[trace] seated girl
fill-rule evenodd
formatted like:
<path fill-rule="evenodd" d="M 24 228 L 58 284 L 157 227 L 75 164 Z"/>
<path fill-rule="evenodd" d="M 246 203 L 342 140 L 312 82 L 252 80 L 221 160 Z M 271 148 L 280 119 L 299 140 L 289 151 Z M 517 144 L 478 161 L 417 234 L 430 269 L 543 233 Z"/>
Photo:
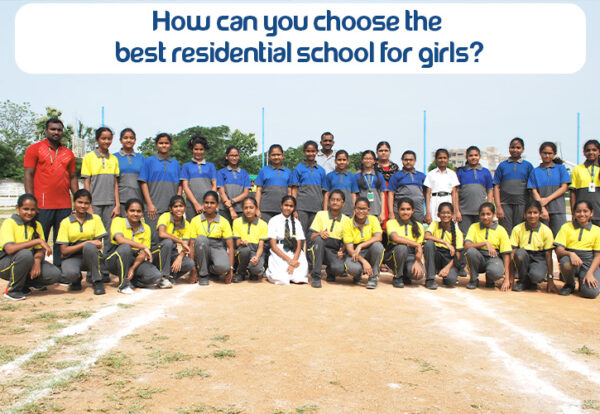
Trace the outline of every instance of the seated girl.
<path fill-rule="evenodd" d="M 268 237 L 268 227 L 265 221 L 257 217 L 258 205 L 254 198 L 248 197 L 241 202 L 242 216 L 237 218 L 233 222 L 233 235 L 236 245 L 237 268 L 233 278 L 234 283 L 242 282 L 249 272 L 249 280 L 258 280 L 263 277 L 264 269 L 264 244 Z"/>

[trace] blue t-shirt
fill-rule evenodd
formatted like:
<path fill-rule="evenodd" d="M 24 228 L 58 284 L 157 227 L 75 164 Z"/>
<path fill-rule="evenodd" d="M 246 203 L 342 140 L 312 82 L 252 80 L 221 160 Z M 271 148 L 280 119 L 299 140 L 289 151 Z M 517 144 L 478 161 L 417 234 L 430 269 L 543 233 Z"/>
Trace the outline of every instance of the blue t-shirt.
<path fill-rule="evenodd" d="M 536 189 L 541 197 L 546 197 L 557 191 L 562 184 L 569 184 L 571 181 L 569 174 L 564 165 L 551 163 L 551 165 L 547 167 L 542 164 L 534 169 L 530 175 L 527 185 L 528 189 Z M 546 208 L 549 214 L 566 214 L 566 209 L 564 195 L 563 196 L 556 198 L 546 205 Z"/>
<path fill-rule="evenodd" d="M 114 153 L 119 163 L 120 176 L 117 178 L 118 184 L 120 204 L 125 204 L 130 199 L 135 198 L 143 200 L 141 191 L 138 180 L 139 175 L 145 162 L 145 157 L 138 153 L 128 154 L 122 151 Z"/>
<path fill-rule="evenodd" d="M 224 188 L 225 192 L 230 200 L 242 194 L 244 190 L 251 187 L 251 182 L 247 171 L 240 168 L 234 170 L 230 166 L 220 169 L 217 173 L 217 188 Z M 242 199 L 241 201 L 233 205 L 235 211 L 238 213 L 242 212 Z M 223 211 L 225 209 L 224 205 L 221 202 L 220 207 Z"/>
<path fill-rule="evenodd" d="M 486 201 L 487 195 L 487 191 L 493 189 L 493 181 L 490 171 L 486 168 L 479 165 L 474 168 L 467 165 L 457 170 L 457 177 L 460 183 L 459 192 L 459 203 L 461 214 L 472 215 L 478 215 L 479 207 Z"/>
<path fill-rule="evenodd" d="M 297 210 L 312 212 L 316 212 L 322 209 L 323 199 L 323 193 L 326 189 L 327 185 L 325 169 L 317 164 L 315 166 L 311 166 L 303 162 L 297 165 L 293 171 L 292 182 L 292 186 L 298 186 L 297 205 Z"/>
<path fill-rule="evenodd" d="M 288 187 L 292 185 L 292 173 L 289 168 L 281 166 L 277 168 L 270 166 L 265 166 L 260 170 L 255 183 L 257 186 L 262 187 L 260 207 L 261 212 L 280 212 L 281 199 L 288 194 Z"/>
<path fill-rule="evenodd" d="M 496 169 L 493 181 L 493 185 L 499 185 L 501 204 L 525 204 L 529 198 L 527 187 L 527 182 L 533 167 L 531 163 L 525 160 L 521 159 L 517 161 L 513 161 L 509 159 L 501 162 Z"/>
<path fill-rule="evenodd" d="M 180 179 L 188 182 L 190 189 L 196 200 L 201 204 L 205 194 L 212 189 L 212 183 L 217 181 L 215 165 L 210 162 L 203 160 L 200 162 L 193 160 L 184 164 L 181 170 Z M 192 210 L 192 204 L 188 200 L 188 208 Z"/>
<path fill-rule="evenodd" d="M 354 174 L 347 172 L 341 173 L 335 170 L 327 174 L 326 179 L 326 190 L 330 192 L 337 189 L 341 190 L 345 196 L 345 203 L 342 209 L 342 213 L 352 218 L 354 208 L 352 195 L 359 192 L 358 184 Z"/>
<path fill-rule="evenodd" d="M 138 180 L 147 183 L 149 189 L 150 197 L 158 212 L 163 213 L 167 211 L 169 202 L 171 197 L 177 194 L 180 174 L 180 165 L 177 160 L 170 158 L 172 157 L 160 158 L 157 154 L 146 159 L 139 176 Z"/>

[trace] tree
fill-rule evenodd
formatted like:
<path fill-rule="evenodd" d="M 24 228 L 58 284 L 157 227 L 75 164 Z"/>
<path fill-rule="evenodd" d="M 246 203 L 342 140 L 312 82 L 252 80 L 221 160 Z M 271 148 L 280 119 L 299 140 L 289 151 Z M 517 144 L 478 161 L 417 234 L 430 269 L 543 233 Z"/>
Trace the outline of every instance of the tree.
<path fill-rule="evenodd" d="M 36 131 L 37 141 L 45 139 L 44 131 L 46 122 L 48 119 L 55 118 L 61 119 L 62 111 L 56 108 L 50 107 L 46 107 L 46 115 L 38 118 L 36 122 Z M 63 138 L 62 142 L 67 148 L 72 149 L 72 138 L 75 133 L 75 129 L 72 125 L 68 124 L 64 126 L 63 134 Z"/>
<path fill-rule="evenodd" d="M 24 152 L 18 155 L 15 152 L 12 147 L 4 143 L 0 143 L 0 164 L 2 167 L 0 170 L 0 178 L 10 178 L 20 180 L 22 180 L 24 176 L 24 169 L 23 164 L 24 156 Z"/>
<path fill-rule="evenodd" d="M 291 147 L 287 148 L 284 152 L 284 165 L 293 170 L 293 168 L 305 160 L 305 157 L 303 151 L 303 145 L 296 147 Z"/>
<path fill-rule="evenodd" d="M 0 103 L 0 142 L 4 144 L 17 155 L 22 154 L 30 143 L 34 141 L 36 130 L 36 125 L 35 121 L 36 115 L 30 108 L 30 104 L 26 102 L 22 104 L 18 104 L 8 100 Z"/>
<path fill-rule="evenodd" d="M 427 169 L 428 172 L 436 168 L 437 166 L 437 165 L 434 159 L 429 165 Z M 454 166 L 451 162 L 448 162 L 447 167 L 449 169 L 454 171 L 456 170 Z"/>
<path fill-rule="evenodd" d="M 361 170 L 362 160 L 362 153 L 358 152 L 360 153 L 356 153 L 350 154 L 349 159 L 349 163 L 348 170 L 352 172 L 357 172 Z"/>

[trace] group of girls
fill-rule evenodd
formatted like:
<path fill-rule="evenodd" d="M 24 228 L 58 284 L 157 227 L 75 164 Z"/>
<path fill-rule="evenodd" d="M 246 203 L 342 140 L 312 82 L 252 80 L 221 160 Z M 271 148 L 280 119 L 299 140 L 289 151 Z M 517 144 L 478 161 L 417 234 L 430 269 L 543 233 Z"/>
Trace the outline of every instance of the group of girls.
<path fill-rule="evenodd" d="M 467 164 L 455 172 L 448 168 L 449 152 L 443 148 L 435 152 L 436 168 L 426 174 L 415 169 L 416 154 L 409 150 L 402 153 L 402 168 L 390 161 L 391 145 L 384 141 L 362 153 L 359 173 L 348 172 L 350 157 L 344 149 L 335 153 L 335 170 L 327 174 L 316 162 L 317 143 L 309 140 L 302 146 L 306 159 L 292 170 L 284 166 L 283 148 L 276 143 L 268 149 L 269 164 L 261 169 L 255 181 L 257 188 L 254 198 L 249 196 L 250 182 L 248 173 L 239 167 L 241 153 L 233 146 L 226 149 L 227 166 L 219 171 L 204 156 L 210 145 L 202 136 L 194 136 L 188 143 L 193 159 L 182 166 L 169 155 L 173 138 L 163 132 L 155 138 L 157 154 L 146 159 L 134 152 L 135 134 L 130 128 L 120 132 L 121 150 L 113 155 L 109 153 L 113 132 L 104 126 L 96 131 L 98 148 L 85 156 L 82 167 L 85 188 L 74 196 L 74 213 L 62 223 L 68 228 L 58 242 L 67 264 L 56 278 L 70 281 L 70 290 L 81 290 L 80 270 L 88 270 L 88 279 L 97 294 L 103 294 L 109 271 L 119 277 L 119 292 L 130 293 L 134 287 L 172 287 L 172 279 L 191 271 L 190 279 L 206 286 L 211 276 L 235 282 L 266 276 L 274 284 L 307 283 L 310 271 L 312 287 L 321 287 L 321 268 L 325 264 L 327 280 L 350 275 L 358 285 L 367 274 L 366 288 L 376 288 L 382 263 L 394 273 L 392 286 L 400 288 L 424 277 L 426 288 L 437 289 L 436 274 L 447 287 L 455 287 L 459 276 L 472 275 L 466 287 L 473 290 L 479 286 L 479 272 L 484 272 L 488 288 L 503 277 L 502 290 L 534 289 L 542 280 L 548 280 L 548 290 L 557 291 L 552 279 L 552 251 L 555 245 L 565 286 L 558 293 L 567 295 L 574 291 L 577 277 L 582 296 L 594 297 L 598 294 L 600 229 L 594 223 L 600 224 L 600 196 L 594 189 L 599 176 L 600 143 L 592 139 L 584 145 L 585 163 L 575 168 L 571 178 L 556 154 L 556 145 L 547 141 L 540 146 L 541 165 L 535 168 L 521 157 L 524 147 L 523 139 L 515 138 L 509 143 L 510 158 L 499 165 L 494 176 L 479 163 L 480 150 L 473 146 L 466 150 Z M 38 246 L 46 247 L 30 231 L 25 249 L 34 250 L 33 258 L 40 258 Z M 567 224 L 564 194 L 570 187 L 573 221 Z M 10 276 L 13 268 L 0 272 L 0 277 Z M 14 290 L 26 290 L 27 286 L 15 285 Z M 29 222 L 22 217 L 14 223 Z"/>

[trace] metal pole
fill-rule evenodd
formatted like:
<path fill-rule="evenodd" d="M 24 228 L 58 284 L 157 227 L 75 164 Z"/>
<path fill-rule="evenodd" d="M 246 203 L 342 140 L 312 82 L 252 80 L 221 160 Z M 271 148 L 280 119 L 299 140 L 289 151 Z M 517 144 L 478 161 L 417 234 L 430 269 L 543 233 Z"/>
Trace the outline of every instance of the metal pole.
<path fill-rule="evenodd" d="M 577 165 L 581 164 L 580 163 L 580 152 L 581 154 L 580 145 L 580 112 L 578 112 L 577 115 L 577 147 L 576 151 L 577 157 Z"/>
<path fill-rule="evenodd" d="M 262 148 L 261 153 L 262 165 L 264 168 L 265 164 L 265 130 L 264 111 L 264 107 L 262 107 Z"/>
<path fill-rule="evenodd" d="M 424 110 L 423 129 L 423 171 L 426 175 L 427 171 L 427 158 L 426 153 L 427 131 L 426 126 L 427 128 L 427 112 L 428 111 Z"/>
<path fill-rule="evenodd" d="M 104 121 L 105 119 L 105 113 L 104 106 L 102 106 L 101 109 L 101 127 L 104 127 L 105 123 Z"/>

